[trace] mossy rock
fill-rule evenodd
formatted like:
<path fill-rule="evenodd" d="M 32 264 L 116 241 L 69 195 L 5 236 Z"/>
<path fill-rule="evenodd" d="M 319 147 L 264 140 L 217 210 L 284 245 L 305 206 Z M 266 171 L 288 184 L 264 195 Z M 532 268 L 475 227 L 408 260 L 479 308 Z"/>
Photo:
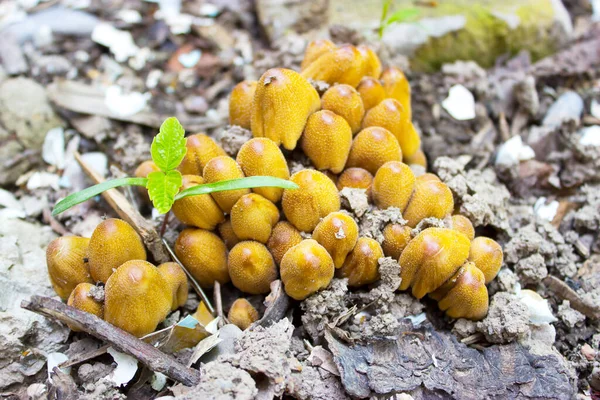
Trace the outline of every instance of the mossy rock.
<path fill-rule="evenodd" d="M 550 54 L 567 41 L 572 30 L 571 20 L 561 0 L 507 0 L 503 1 L 485 0 L 476 1 L 468 0 L 439 0 L 435 2 L 422 1 L 420 6 L 413 0 L 394 0 L 392 4 L 388 16 L 401 9 L 416 8 L 420 11 L 412 22 L 391 24 L 384 32 L 382 41 L 393 54 L 404 54 L 410 57 L 413 70 L 430 71 L 439 69 L 442 64 L 459 60 L 473 60 L 484 67 L 491 67 L 500 55 L 513 55 L 522 50 L 528 50 L 534 61 Z M 292 30 L 301 33 L 309 31 L 324 31 L 331 25 L 337 24 L 355 29 L 370 39 L 376 40 L 382 9 L 382 0 L 330 0 L 317 7 L 311 2 L 298 2 L 291 10 L 284 0 L 256 0 L 259 18 L 269 37 L 276 38 Z"/>

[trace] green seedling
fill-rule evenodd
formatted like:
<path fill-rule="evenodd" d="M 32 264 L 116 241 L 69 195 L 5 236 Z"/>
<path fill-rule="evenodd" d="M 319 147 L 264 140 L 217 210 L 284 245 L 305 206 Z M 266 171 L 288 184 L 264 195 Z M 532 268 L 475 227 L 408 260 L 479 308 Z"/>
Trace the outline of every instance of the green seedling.
<path fill-rule="evenodd" d="M 393 0 L 383 0 L 382 11 L 378 33 L 380 40 L 383 36 L 384 32 L 386 28 L 395 23 L 400 23 L 414 21 L 419 15 L 421 11 L 417 8 L 413 8 L 409 7 L 400 9 L 388 16 L 389 10 Z"/>
<path fill-rule="evenodd" d="M 294 189 L 299 188 L 296 184 L 288 180 L 267 176 L 257 176 L 223 181 L 199 185 L 180 191 L 182 184 L 182 175 L 177 169 L 187 152 L 184 128 L 174 116 L 165 120 L 161 126 L 158 134 L 154 137 L 151 147 L 152 160 L 160 170 L 149 174 L 147 178 L 126 177 L 106 181 L 70 195 L 57 203 L 52 211 L 52 215 L 57 215 L 76 205 L 88 200 L 110 189 L 123 186 L 142 186 L 146 187 L 153 205 L 161 215 L 168 213 L 175 201 L 184 197 L 232 190 L 263 187 L 276 187 L 286 189 Z"/>

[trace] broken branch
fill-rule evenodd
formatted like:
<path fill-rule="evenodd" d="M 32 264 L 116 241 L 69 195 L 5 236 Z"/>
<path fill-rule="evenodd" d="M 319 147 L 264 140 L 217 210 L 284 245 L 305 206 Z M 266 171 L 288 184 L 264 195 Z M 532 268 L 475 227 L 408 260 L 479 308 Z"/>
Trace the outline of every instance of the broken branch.
<path fill-rule="evenodd" d="M 555 276 L 549 275 L 543 279 L 543 282 L 555 295 L 563 300 L 568 300 L 572 308 L 580 312 L 590 319 L 595 320 L 600 319 L 600 309 L 586 304 L 580 296 L 564 282 Z"/>
<path fill-rule="evenodd" d="M 95 316 L 66 305 L 59 301 L 44 296 L 32 296 L 30 300 L 23 300 L 21 307 L 47 317 L 58 320 L 84 331 L 101 340 L 108 342 L 115 348 L 134 357 L 152 370 L 164 374 L 170 378 L 187 386 L 192 386 L 198 384 L 201 376 L 198 370 L 188 368 L 178 362 L 172 357 L 164 353 L 147 343 Z"/>

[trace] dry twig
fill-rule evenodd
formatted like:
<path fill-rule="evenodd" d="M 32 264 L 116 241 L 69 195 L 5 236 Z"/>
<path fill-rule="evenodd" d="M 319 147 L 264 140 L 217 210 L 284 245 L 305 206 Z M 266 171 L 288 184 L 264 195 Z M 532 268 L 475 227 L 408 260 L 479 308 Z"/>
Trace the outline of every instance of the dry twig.
<path fill-rule="evenodd" d="M 21 307 L 26 309 L 73 326 L 101 340 L 108 342 L 115 348 L 134 357 L 153 371 L 162 373 L 172 379 L 189 386 L 199 384 L 201 374 L 198 370 L 188 368 L 178 362 L 172 357 L 164 353 L 147 343 L 95 316 L 66 305 L 59 301 L 44 296 L 32 296 L 30 300 L 25 300 L 21 303 Z"/>

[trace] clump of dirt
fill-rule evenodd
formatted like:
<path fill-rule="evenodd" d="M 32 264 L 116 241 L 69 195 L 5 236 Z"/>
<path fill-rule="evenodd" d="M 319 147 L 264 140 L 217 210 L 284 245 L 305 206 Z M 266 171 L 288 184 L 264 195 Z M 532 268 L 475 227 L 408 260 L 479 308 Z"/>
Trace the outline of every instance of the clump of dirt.
<path fill-rule="evenodd" d="M 202 374 L 201 382 L 187 393 L 179 398 L 183 400 L 188 400 L 206 398 L 218 398 L 247 400 L 254 399 L 258 392 L 255 382 L 249 373 L 230 364 L 214 361 L 205 365 L 201 368 Z"/>
<path fill-rule="evenodd" d="M 307 334 L 318 344 L 322 336 L 327 325 L 331 323 L 336 318 L 349 310 L 346 304 L 346 297 L 348 292 L 347 279 L 340 279 L 334 278 L 327 288 L 309 297 L 301 303 L 301 309 L 303 310 L 302 321 L 303 326 Z"/>
<path fill-rule="evenodd" d="M 509 343 L 525 336 L 529 331 L 529 311 L 526 305 L 521 302 L 516 296 L 505 292 L 501 292 L 494 295 L 491 299 L 488 315 L 480 322 L 476 323 L 476 330 L 484 334 L 487 341 L 491 343 Z"/>
<path fill-rule="evenodd" d="M 557 275 L 565 277 L 573 277 L 577 272 L 577 258 L 571 244 L 567 243 L 559 231 L 546 221 L 534 219 L 531 223 L 521 226 L 504 248 L 504 254 L 506 264 L 512 267 L 524 284 L 537 284 L 548 275 L 548 267 Z"/>
<path fill-rule="evenodd" d="M 491 226 L 501 231 L 507 232 L 511 230 L 508 219 L 507 211 L 510 194 L 504 185 L 499 182 L 493 169 L 487 168 L 481 171 L 476 169 L 464 169 L 470 157 L 453 159 L 448 157 L 440 157 L 434 162 L 433 169 L 443 182 L 447 184 L 453 193 L 459 213 L 469 218 L 475 227 L 482 226 Z"/>
<path fill-rule="evenodd" d="M 341 206 L 345 209 L 359 218 L 363 216 L 369 209 L 370 207 L 367 194 L 365 189 L 353 188 L 344 187 L 340 192 Z"/>
<path fill-rule="evenodd" d="M 233 157 L 235 157 L 239 151 L 242 145 L 252 138 L 252 133 L 248 130 L 236 125 L 231 125 L 219 132 L 215 136 L 221 146 L 226 153 Z"/>
<path fill-rule="evenodd" d="M 365 236 L 374 239 L 381 244 L 384 240 L 383 231 L 384 227 L 389 223 L 395 223 L 404 225 L 408 222 L 402 218 L 402 214 L 400 209 L 395 207 L 390 207 L 384 210 L 375 209 L 363 215 L 359 222 L 359 232 L 360 236 Z"/>

